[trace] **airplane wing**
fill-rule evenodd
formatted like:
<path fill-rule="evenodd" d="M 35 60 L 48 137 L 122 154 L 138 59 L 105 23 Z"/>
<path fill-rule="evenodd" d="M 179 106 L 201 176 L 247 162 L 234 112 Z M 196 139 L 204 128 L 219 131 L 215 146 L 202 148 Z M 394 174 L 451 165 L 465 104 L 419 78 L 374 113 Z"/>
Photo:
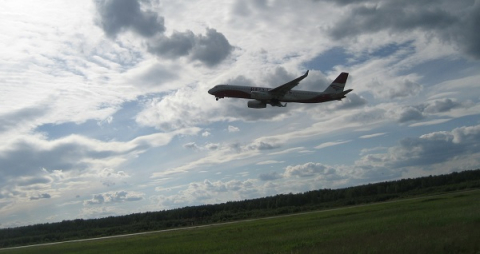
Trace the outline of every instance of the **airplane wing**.
<path fill-rule="evenodd" d="M 270 90 L 268 92 L 274 96 L 275 98 L 279 98 L 285 95 L 286 93 L 299 84 L 299 82 L 308 76 L 308 71 L 309 73 L 308 69 L 307 72 L 303 75 L 289 82 L 277 87 Z"/>

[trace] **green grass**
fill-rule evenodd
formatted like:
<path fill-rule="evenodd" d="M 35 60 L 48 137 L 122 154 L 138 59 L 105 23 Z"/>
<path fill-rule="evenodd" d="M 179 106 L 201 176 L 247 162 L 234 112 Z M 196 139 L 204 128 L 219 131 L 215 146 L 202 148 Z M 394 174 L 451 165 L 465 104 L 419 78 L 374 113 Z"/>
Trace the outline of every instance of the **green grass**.
<path fill-rule="evenodd" d="M 4 250 L 0 253 L 480 253 L 480 190 L 470 192 L 454 193 L 445 195 L 341 209 L 277 218 L 195 228 L 191 229 L 91 241 L 64 243 L 53 245 Z"/>

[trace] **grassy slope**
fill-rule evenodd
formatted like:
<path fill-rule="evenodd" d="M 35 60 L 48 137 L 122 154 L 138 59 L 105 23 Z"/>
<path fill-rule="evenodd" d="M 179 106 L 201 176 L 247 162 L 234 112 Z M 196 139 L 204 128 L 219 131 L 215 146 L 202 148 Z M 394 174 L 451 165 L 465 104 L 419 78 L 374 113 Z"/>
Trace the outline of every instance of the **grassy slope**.
<path fill-rule="evenodd" d="M 2 253 L 205 253 L 480 253 L 480 194 L 480 190 L 388 203 L 378 204 L 291 216 L 192 229 L 119 238 L 44 246 L 0 251 Z"/>

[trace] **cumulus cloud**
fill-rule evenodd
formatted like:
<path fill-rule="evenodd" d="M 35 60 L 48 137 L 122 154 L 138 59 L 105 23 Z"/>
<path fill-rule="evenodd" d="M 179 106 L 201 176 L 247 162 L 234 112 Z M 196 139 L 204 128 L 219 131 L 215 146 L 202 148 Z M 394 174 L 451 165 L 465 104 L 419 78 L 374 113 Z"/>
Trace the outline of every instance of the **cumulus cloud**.
<path fill-rule="evenodd" d="M 398 145 L 388 149 L 388 153 L 368 154 L 355 163 L 358 166 L 370 168 L 373 167 L 379 167 L 392 169 L 396 169 L 413 166 L 428 166 L 446 162 L 452 160 L 460 161 L 464 158 L 474 154 L 480 153 L 480 148 L 476 145 L 480 140 L 480 125 L 475 126 L 463 127 L 456 128 L 451 131 L 432 132 L 421 136 L 417 138 L 406 138 L 401 140 Z"/>
<path fill-rule="evenodd" d="M 0 147 L 0 170 L 4 178 L 13 175 L 17 176 L 28 175 L 42 168 L 49 170 L 63 170 L 67 171 L 75 169 L 80 170 L 93 167 L 102 170 L 106 168 L 118 166 L 123 161 L 122 156 L 134 155 L 152 147 L 168 144 L 173 137 L 178 134 L 188 134 L 191 129 L 184 129 L 169 133 L 157 133 L 139 137 L 127 142 L 104 142 L 97 140 L 88 138 L 78 135 L 72 135 L 62 138 L 54 140 L 47 140 L 43 137 L 33 136 L 20 137 Z M 25 161 L 19 165 L 18 161 Z M 22 158 L 30 158 L 27 160 L 22 160 Z M 195 128 L 194 133 L 199 130 Z"/>
<path fill-rule="evenodd" d="M 114 38 L 120 33 L 126 30 L 130 30 L 144 37 L 150 37 L 158 33 L 162 33 L 165 31 L 164 18 L 160 16 L 156 13 L 148 10 L 142 10 L 140 1 L 134 0 L 95 0 L 96 7 L 99 15 L 98 20 L 99 25 L 104 31 L 107 36 Z"/>
<path fill-rule="evenodd" d="M 398 1 L 386 1 L 371 0 L 358 3 L 356 0 L 354 6 L 351 1 L 338 1 L 338 4 L 345 4 L 350 6 L 349 12 L 343 18 L 328 29 L 328 34 L 335 40 L 355 38 L 364 34 L 371 34 L 383 31 L 390 33 L 410 33 L 415 30 L 426 31 L 429 36 L 433 35 L 446 43 L 451 43 L 457 46 L 466 56 L 480 59 L 480 36 L 476 31 L 480 22 L 480 4 L 476 1 L 458 1 L 453 4 L 449 1 L 433 1 L 421 2 L 408 0 Z"/>
<path fill-rule="evenodd" d="M 117 203 L 142 200 L 144 195 L 143 193 L 135 192 L 120 191 L 116 192 L 112 192 L 97 194 L 93 195 L 92 199 L 88 200 L 85 200 L 83 204 L 86 205 L 96 205 L 100 204 Z"/>
<path fill-rule="evenodd" d="M 398 106 L 392 107 L 386 110 L 385 114 L 389 117 L 400 123 L 403 123 L 422 120 L 431 116 L 441 115 L 448 112 L 458 108 L 469 108 L 468 102 L 463 104 L 456 101 L 455 99 L 445 98 L 446 99 L 441 99 L 429 101 L 419 104 L 415 105 L 403 106 Z M 444 121 L 440 121 L 440 123 Z"/>
<path fill-rule="evenodd" d="M 424 116 L 421 111 L 420 112 L 417 108 L 411 107 L 402 107 L 401 109 L 398 113 L 398 122 L 402 123 L 412 121 L 416 121 L 420 120 L 424 118 Z"/>
<path fill-rule="evenodd" d="M 199 61 L 207 66 L 212 67 L 218 64 L 228 57 L 234 48 L 229 42 L 223 34 L 218 32 L 212 28 L 207 28 L 206 35 L 196 35 L 191 31 L 179 32 L 175 31 L 169 36 L 164 35 L 165 27 L 164 22 L 164 18 L 157 13 L 148 9 L 148 4 L 150 1 L 126 0 L 95 0 L 98 16 L 98 24 L 109 38 L 114 38 L 119 34 L 126 31 L 131 31 L 147 39 L 146 45 L 149 53 L 168 59 L 176 59 L 182 57 L 187 57 L 192 61 Z"/>
<path fill-rule="evenodd" d="M 228 127 L 228 132 L 237 132 L 241 130 L 237 127 L 230 125 Z"/>
<path fill-rule="evenodd" d="M 254 198 L 259 196 L 259 191 L 256 185 L 256 180 L 249 179 L 244 181 L 235 180 L 225 181 L 215 181 L 205 180 L 202 182 L 191 182 L 186 189 L 179 191 L 177 195 L 167 196 L 158 196 L 157 201 L 163 207 L 178 207 L 188 205 L 209 204 L 214 203 L 218 203 L 236 200 L 240 200 L 250 198 Z"/>
<path fill-rule="evenodd" d="M 270 150 L 279 148 L 281 145 L 280 143 L 264 141 L 256 141 L 251 144 L 245 147 L 249 150 Z"/>
<path fill-rule="evenodd" d="M 367 100 L 361 96 L 358 95 L 354 93 L 350 93 L 345 97 L 347 98 L 342 99 L 341 103 L 336 103 L 330 106 L 331 109 L 334 110 L 350 109 L 354 108 L 361 107 L 367 104 Z"/>
<path fill-rule="evenodd" d="M 443 98 L 445 99 L 436 100 L 420 105 L 426 113 L 436 113 L 447 112 L 455 108 L 462 106 L 461 103 L 460 103 L 453 99 L 447 98 Z"/>
<path fill-rule="evenodd" d="M 205 149 L 206 148 L 209 150 L 215 150 L 219 149 L 220 145 L 221 144 L 215 143 L 209 143 L 205 145 Z"/>
<path fill-rule="evenodd" d="M 218 32 L 214 29 L 208 28 L 205 35 L 196 35 L 191 31 L 187 31 L 182 33 L 178 32 L 174 32 L 170 37 L 163 35 L 150 39 L 148 43 L 148 51 L 153 54 L 162 57 L 173 59 L 185 56 L 194 61 L 197 60 L 210 67 L 212 67 L 218 64 L 228 57 L 234 48 L 229 42 L 223 34 Z"/>
<path fill-rule="evenodd" d="M 285 177 L 291 177 L 295 176 L 300 177 L 312 177 L 320 175 L 324 175 L 335 174 L 335 169 L 328 166 L 326 166 L 320 163 L 316 163 L 310 162 L 301 165 L 289 166 L 286 168 L 284 173 Z"/>
<path fill-rule="evenodd" d="M 184 148 L 193 149 L 200 149 L 200 147 L 196 145 L 196 143 L 194 142 L 190 142 L 183 145 Z"/>
<path fill-rule="evenodd" d="M 132 158 L 150 148 L 167 144 L 177 134 L 183 133 L 188 135 L 189 130 L 182 130 L 173 134 L 159 133 L 139 137 L 127 142 L 105 142 L 76 135 L 69 136 L 55 140 L 47 140 L 39 136 L 33 136 L 21 137 L 0 146 L 0 189 L 1 194 L 10 198 L 20 198 L 30 193 L 30 188 L 40 188 L 44 190 L 50 189 L 53 184 L 95 179 L 113 185 L 115 180 L 126 178 L 130 176 L 122 170 L 113 170 L 130 158 Z M 35 199 L 39 196 L 31 196 Z M 194 130 L 195 134 L 199 129 Z"/>
<path fill-rule="evenodd" d="M 385 98 L 392 99 L 409 97 L 418 95 L 423 89 L 422 85 L 412 81 L 408 78 L 392 78 L 392 80 L 388 80 L 380 82 L 381 81 L 373 81 L 369 86 L 374 95 L 380 98 Z"/>

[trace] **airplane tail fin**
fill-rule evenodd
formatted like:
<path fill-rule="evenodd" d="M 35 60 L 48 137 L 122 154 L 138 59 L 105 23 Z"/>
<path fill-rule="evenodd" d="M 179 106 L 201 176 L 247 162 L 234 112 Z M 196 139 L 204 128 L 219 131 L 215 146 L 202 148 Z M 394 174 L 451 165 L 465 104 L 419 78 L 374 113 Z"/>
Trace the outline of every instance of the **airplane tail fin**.
<path fill-rule="evenodd" d="M 343 92 L 345 85 L 346 82 L 349 74 L 344 72 L 342 72 L 327 88 L 324 92 L 325 93 L 334 93 L 334 94 Z"/>

